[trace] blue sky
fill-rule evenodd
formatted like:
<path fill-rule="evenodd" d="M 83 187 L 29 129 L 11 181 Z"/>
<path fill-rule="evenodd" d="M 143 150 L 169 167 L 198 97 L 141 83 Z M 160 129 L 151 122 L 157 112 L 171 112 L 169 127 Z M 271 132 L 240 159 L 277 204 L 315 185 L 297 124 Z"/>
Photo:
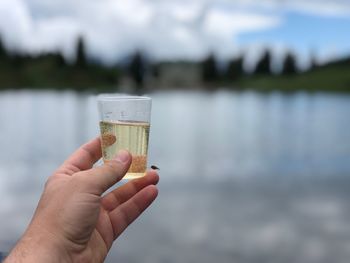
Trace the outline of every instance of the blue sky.
<path fill-rule="evenodd" d="M 69 59 L 74 59 L 77 36 L 83 36 L 86 42 L 88 54 L 108 63 L 113 63 L 138 49 L 142 50 L 155 60 L 184 59 L 200 60 L 210 52 L 214 52 L 220 57 L 226 59 L 236 56 L 243 50 L 250 61 L 256 60 L 260 55 L 263 47 L 270 46 L 276 57 L 282 57 L 287 49 L 294 49 L 299 56 L 301 63 L 306 65 L 311 52 L 315 55 L 320 62 L 350 53 L 350 1 L 346 0 L 190 0 L 98 0 L 0 0 L 0 34 L 6 48 L 32 53 L 52 51 L 60 51 Z"/>
<path fill-rule="evenodd" d="M 290 48 L 292 50 L 306 55 L 312 53 L 319 56 L 321 60 L 333 56 L 337 56 L 350 55 L 350 17 L 341 16 L 341 17 L 328 16 L 328 17 L 311 14 L 292 12 L 287 12 L 283 14 L 283 21 L 280 26 L 265 30 L 261 30 L 257 32 L 243 33 L 238 36 L 238 43 L 243 46 L 255 43 L 260 43 L 264 45 L 270 46 L 275 44 Z"/>

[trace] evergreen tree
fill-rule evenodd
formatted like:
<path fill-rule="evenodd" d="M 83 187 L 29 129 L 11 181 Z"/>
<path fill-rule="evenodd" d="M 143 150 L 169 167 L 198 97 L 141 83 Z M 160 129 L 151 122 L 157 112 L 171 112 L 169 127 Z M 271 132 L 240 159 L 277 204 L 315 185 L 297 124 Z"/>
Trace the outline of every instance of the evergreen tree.
<path fill-rule="evenodd" d="M 55 61 L 56 65 L 58 68 L 62 68 L 66 67 L 67 63 L 66 65 L 66 61 L 64 57 L 61 53 L 57 53 L 53 56 L 55 57 Z"/>
<path fill-rule="evenodd" d="M 226 79 L 230 81 L 236 81 L 240 78 L 241 78 L 244 73 L 243 64 L 243 57 L 239 57 L 235 59 L 231 59 L 228 64 L 225 74 L 226 75 Z"/>
<path fill-rule="evenodd" d="M 289 75 L 297 73 L 297 69 L 296 60 L 295 56 L 291 53 L 288 52 L 286 56 L 285 57 L 283 64 L 282 74 L 285 75 Z"/>
<path fill-rule="evenodd" d="M 144 83 L 144 79 L 145 63 L 144 59 L 140 51 L 136 51 L 134 55 L 133 55 L 130 63 L 128 69 L 129 74 L 138 87 L 142 87 Z"/>
<path fill-rule="evenodd" d="M 76 59 L 75 66 L 79 68 L 85 68 L 87 65 L 87 61 L 86 54 L 85 45 L 84 41 L 82 37 L 79 37 L 77 42 L 76 53 Z"/>
<path fill-rule="evenodd" d="M 155 78 L 159 78 L 160 74 L 160 64 L 158 63 L 154 63 L 151 67 L 152 76 Z"/>
<path fill-rule="evenodd" d="M 3 44 L 1 37 L 0 35 L 0 60 L 2 60 L 6 58 L 7 58 L 7 51 Z"/>
<path fill-rule="evenodd" d="M 262 56 L 258 62 L 255 69 L 255 74 L 271 74 L 271 55 L 269 51 L 267 49 L 263 54 Z"/>
<path fill-rule="evenodd" d="M 310 70 L 316 69 L 318 65 L 316 58 L 317 57 L 313 54 L 311 54 L 310 63 Z"/>
<path fill-rule="evenodd" d="M 218 80 L 219 78 L 219 74 L 215 57 L 213 53 L 211 53 L 207 58 L 203 60 L 201 64 L 202 70 L 202 78 L 204 82 L 213 82 Z"/>

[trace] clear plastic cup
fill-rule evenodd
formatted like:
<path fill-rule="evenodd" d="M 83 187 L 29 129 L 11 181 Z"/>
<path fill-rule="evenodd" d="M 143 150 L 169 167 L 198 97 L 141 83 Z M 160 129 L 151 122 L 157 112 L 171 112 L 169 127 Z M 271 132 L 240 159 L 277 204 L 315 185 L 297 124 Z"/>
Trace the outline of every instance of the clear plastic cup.
<path fill-rule="evenodd" d="M 102 94 L 97 97 L 100 120 L 101 144 L 103 161 L 106 162 L 114 158 L 118 151 L 122 149 L 128 150 L 132 156 L 132 163 L 124 179 L 132 179 L 144 176 L 147 168 L 147 158 L 149 137 L 150 127 L 151 109 L 152 102 L 151 98 L 144 96 L 136 96 L 113 94 Z"/>

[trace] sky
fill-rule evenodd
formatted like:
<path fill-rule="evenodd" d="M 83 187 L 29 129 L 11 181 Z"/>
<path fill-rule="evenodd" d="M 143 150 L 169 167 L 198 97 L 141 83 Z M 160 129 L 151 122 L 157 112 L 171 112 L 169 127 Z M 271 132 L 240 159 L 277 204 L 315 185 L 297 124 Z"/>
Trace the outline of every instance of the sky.
<path fill-rule="evenodd" d="M 282 57 L 288 49 L 298 55 L 300 64 L 306 65 L 312 54 L 320 62 L 350 54 L 350 0 L 194 0 L 98 0 L 0 0 L 0 35 L 6 47 L 12 50 L 34 53 L 46 51 L 62 51 L 67 58 L 74 58 L 77 37 L 81 35 L 86 42 L 88 54 L 109 64 L 126 56 L 137 49 L 142 50 L 155 60 L 192 59 L 196 60 L 201 59 L 211 52 L 224 59 L 243 54 L 251 61 L 255 60 L 267 46 L 271 49 L 275 57 Z"/>

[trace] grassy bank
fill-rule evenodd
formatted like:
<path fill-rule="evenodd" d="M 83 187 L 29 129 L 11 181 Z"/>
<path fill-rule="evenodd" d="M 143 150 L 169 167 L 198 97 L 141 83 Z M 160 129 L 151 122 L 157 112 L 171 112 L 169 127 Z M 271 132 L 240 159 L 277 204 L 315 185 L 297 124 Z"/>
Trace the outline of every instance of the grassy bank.
<path fill-rule="evenodd" d="M 308 72 L 291 75 L 260 75 L 243 77 L 242 79 L 238 81 L 237 86 L 243 88 L 251 88 L 263 91 L 277 90 L 290 92 L 293 91 L 303 90 L 312 92 L 317 91 L 340 92 L 350 92 L 350 65 L 328 65 L 330 66 L 320 67 Z"/>

